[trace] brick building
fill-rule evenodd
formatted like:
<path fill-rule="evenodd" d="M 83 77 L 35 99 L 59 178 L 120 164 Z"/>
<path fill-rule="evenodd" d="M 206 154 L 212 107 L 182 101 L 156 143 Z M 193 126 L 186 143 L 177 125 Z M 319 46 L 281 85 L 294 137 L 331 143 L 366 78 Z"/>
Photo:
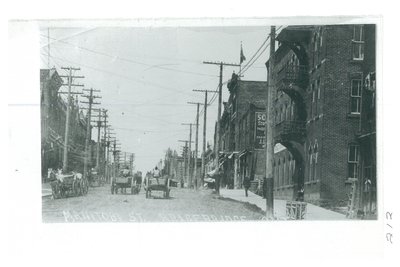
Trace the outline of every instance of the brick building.
<path fill-rule="evenodd" d="M 62 98 L 59 93 L 60 88 L 63 84 L 63 80 L 55 69 L 40 69 L 41 117 L 41 133 L 42 167 L 42 174 L 43 180 L 47 175 L 47 169 L 52 168 L 54 169 L 62 167 L 64 145 L 65 127 L 67 104 Z M 79 108 L 78 99 L 71 101 L 70 118 L 70 130 L 68 153 L 68 168 L 71 170 L 83 171 L 83 164 L 85 145 L 86 128 L 87 122 L 86 117 Z M 93 148 L 97 146 L 92 144 Z M 94 154 L 94 163 L 96 158 Z"/>
<path fill-rule="evenodd" d="M 265 172 L 265 154 L 262 149 L 262 144 L 258 147 L 255 146 L 255 128 L 256 114 L 262 114 L 266 103 L 266 98 L 267 86 L 267 82 L 257 81 L 245 81 L 238 79 L 237 75 L 233 74 L 227 86 L 230 93 L 228 102 L 224 103 L 224 111 L 221 118 L 221 148 L 220 163 L 223 166 L 224 176 L 222 180 L 222 186 L 227 186 L 230 188 L 241 188 L 244 176 L 249 176 L 252 180 L 261 178 Z"/>
<path fill-rule="evenodd" d="M 286 147 L 276 152 L 274 166 L 274 190 L 276 196 L 288 199 L 297 198 L 304 189 L 304 200 L 324 205 L 343 206 L 347 204 L 352 180 L 359 178 L 359 134 L 361 107 L 361 90 L 367 66 L 375 66 L 375 49 L 364 50 L 375 42 L 375 27 L 371 25 L 322 25 L 320 26 L 290 26 L 283 29 L 278 35 L 279 46 L 274 55 L 273 83 L 278 92 L 274 101 L 275 113 L 275 124 L 274 137 L 275 143 Z M 269 71 L 269 60 L 266 64 Z"/>
<path fill-rule="evenodd" d="M 364 83 L 361 90 L 361 108 L 359 131 L 357 135 L 359 150 L 359 178 L 356 182 L 357 189 L 356 192 L 355 209 L 359 215 L 369 218 L 376 218 L 377 214 L 377 200 L 376 159 L 376 70 L 375 53 L 376 49 L 375 42 L 375 25 L 365 25 L 364 32 L 365 30 L 364 58 L 363 81 Z"/>

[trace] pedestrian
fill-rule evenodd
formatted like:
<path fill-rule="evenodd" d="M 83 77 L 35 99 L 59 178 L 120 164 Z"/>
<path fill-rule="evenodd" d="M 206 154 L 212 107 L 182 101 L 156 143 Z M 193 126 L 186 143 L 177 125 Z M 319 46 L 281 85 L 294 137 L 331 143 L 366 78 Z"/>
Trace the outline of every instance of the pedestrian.
<path fill-rule="evenodd" d="M 298 192 L 297 191 L 297 196 L 296 201 L 304 202 L 302 201 L 304 201 L 304 189 L 302 186 Z"/>
<path fill-rule="evenodd" d="M 250 181 L 249 177 L 246 176 L 243 181 L 243 185 L 245 190 L 245 196 L 248 197 L 248 191 L 250 187 Z"/>
<path fill-rule="evenodd" d="M 262 192 L 263 198 L 266 199 L 267 191 L 267 180 L 265 176 L 263 179 Z"/>
<path fill-rule="evenodd" d="M 220 191 L 220 183 L 222 175 L 223 175 L 222 168 L 218 167 L 214 175 L 215 183 L 215 190 L 218 195 L 219 195 Z"/>

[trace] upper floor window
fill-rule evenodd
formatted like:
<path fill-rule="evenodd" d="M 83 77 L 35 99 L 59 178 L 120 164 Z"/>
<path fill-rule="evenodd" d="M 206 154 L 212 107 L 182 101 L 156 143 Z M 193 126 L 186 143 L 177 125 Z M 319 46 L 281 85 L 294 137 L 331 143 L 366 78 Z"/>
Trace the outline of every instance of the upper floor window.
<path fill-rule="evenodd" d="M 359 154 L 359 146 L 354 144 L 350 144 L 348 150 L 348 178 L 358 178 L 358 172 Z"/>
<path fill-rule="evenodd" d="M 362 81 L 359 79 L 353 79 L 351 82 L 351 98 L 350 109 L 351 113 L 355 114 L 359 114 L 361 111 L 361 91 Z"/>
<path fill-rule="evenodd" d="M 319 37 L 317 33 L 315 33 L 314 36 L 314 51 L 317 51 L 318 49 L 318 43 Z"/>
<path fill-rule="evenodd" d="M 362 25 L 355 25 L 354 27 L 352 44 L 353 58 L 353 59 L 358 60 L 363 60 L 364 58 L 364 30 Z"/>

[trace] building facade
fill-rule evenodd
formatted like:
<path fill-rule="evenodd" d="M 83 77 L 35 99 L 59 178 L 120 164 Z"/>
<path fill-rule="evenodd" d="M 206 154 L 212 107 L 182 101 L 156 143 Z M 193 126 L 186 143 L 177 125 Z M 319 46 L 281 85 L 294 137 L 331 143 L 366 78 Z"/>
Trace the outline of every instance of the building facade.
<path fill-rule="evenodd" d="M 40 76 L 41 113 L 41 134 L 42 166 L 42 181 L 47 177 L 47 170 L 51 168 L 55 169 L 62 168 L 65 134 L 67 103 L 59 94 L 60 89 L 63 84 L 63 80 L 55 69 L 40 69 Z M 68 150 L 68 169 L 82 172 L 83 168 L 87 122 L 86 117 L 80 109 L 78 103 L 78 99 L 72 99 L 70 109 L 70 130 Z M 90 161 L 95 163 L 96 159 L 95 154 Z M 97 147 L 96 145 L 91 143 L 92 147 Z"/>
<path fill-rule="evenodd" d="M 272 72 L 272 82 L 278 91 L 274 100 L 275 118 L 274 141 L 285 148 L 275 153 L 274 172 L 274 190 L 276 196 L 287 199 L 297 199 L 304 194 L 304 200 L 322 205 L 344 206 L 348 203 L 352 182 L 360 177 L 359 145 L 363 80 L 370 71 L 367 67 L 375 66 L 375 47 L 366 51 L 366 47 L 371 47 L 370 43 L 375 41 L 375 25 L 323 25 L 319 26 L 290 26 L 283 29 L 276 37 L 280 44 L 273 57 L 274 63 L 272 71 L 266 62 L 267 70 Z"/>
<path fill-rule="evenodd" d="M 262 179 L 265 168 L 265 152 L 262 151 L 265 147 L 265 139 L 261 137 L 265 135 L 265 129 L 262 133 L 263 126 L 259 125 L 258 130 L 258 135 L 256 135 L 257 130 L 256 125 L 257 118 L 256 115 L 260 115 L 258 123 L 263 124 L 263 118 L 265 127 L 265 110 L 266 100 L 267 86 L 267 82 L 257 81 L 245 81 L 238 79 L 237 75 L 233 74 L 227 86 L 230 94 L 228 102 L 224 103 L 224 111 L 221 118 L 221 141 L 220 164 L 223 168 L 223 173 L 222 186 L 226 186 L 229 188 L 241 188 L 244 177 L 248 176 L 251 180 Z"/>

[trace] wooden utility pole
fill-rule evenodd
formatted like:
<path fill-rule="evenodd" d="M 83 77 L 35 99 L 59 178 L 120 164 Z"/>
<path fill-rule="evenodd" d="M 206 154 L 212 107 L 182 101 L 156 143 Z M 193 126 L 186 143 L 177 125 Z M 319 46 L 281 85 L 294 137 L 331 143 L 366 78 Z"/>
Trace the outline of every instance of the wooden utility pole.
<path fill-rule="evenodd" d="M 193 174 L 195 181 L 195 186 L 196 190 L 201 186 L 201 182 L 197 174 L 197 168 L 198 150 L 198 137 L 199 119 L 199 106 L 204 104 L 197 102 L 188 102 L 188 104 L 193 104 L 197 106 L 196 121 L 196 126 L 195 143 L 194 162 L 194 174 Z"/>
<path fill-rule="evenodd" d="M 190 140 L 177 140 L 180 142 L 184 142 L 185 144 L 184 151 L 187 153 L 183 155 L 184 159 L 184 162 L 186 174 L 188 185 L 189 189 L 191 186 L 190 169 L 190 149 L 190 144 L 193 142 Z"/>
<path fill-rule="evenodd" d="M 201 186 L 204 184 L 204 180 L 206 176 L 205 171 L 205 155 L 207 147 L 206 146 L 206 135 L 207 115 L 207 108 L 209 104 L 208 103 L 208 92 L 214 93 L 218 93 L 218 91 L 202 90 L 194 90 L 192 91 L 199 92 L 204 92 L 205 94 L 204 108 L 203 117 L 203 146 L 202 159 L 201 176 L 200 180 Z"/>
<path fill-rule="evenodd" d="M 107 167 L 106 178 L 107 182 L 110 182 L 111 178 L 110 180 L 111 176 L 112 168 L 109 168 L 110 162 L 110 157 L 109 157 L 111 141 L 111 135 L 115 135 L 115 133 L 111 132 L 112 128 L 111 130 L 110 124 L 108 128 L 107 139 L 106 145 L 107 147 L 107 152 L 106 157 Z"/>
<path fill-rule="evenodd" d="M 220 69 L 219 80 L 219 88 L 218 93 L 219 91 L 218 104 L 218 110 L 217 125 L 216 142 L 214 150 L 215 150 L 216 158 L 216 166 L 218 169 L 219 165 L 219 161 L 220 141 L 220 137 L 221 131 L 220 122 L 222 106 L 222 88 L 223 82 L 222 84 L 223 74 L 223 66 L 231 66 L 240 67 L 240 64 L 225 63 L 221 61 L 222 62 L 215 62 L 203 61 L 204 64 L 208 64 L 219 65 Z"/>
<path fill-rule="evenodd" d="M 192 138 L 192 126 L 195 124 L 191 123 L 182 123 L 182 125 L 188 125 L 190 126 L 189 137 L 188 157 L 188 167 L 189 165 L 188 172 L 189 184 L 189 188 L 193 187 L 192 186 L 193 179 L 192 174 L 190 170 L 191 164 L 191 145 L 193 143 Z"/>
<path fill-rule="evenodd" d="M 99 90 L 95 90 L 92 88 L 90 89 L 83 89 L 84 91 L 88 91 L 90 95 L 84 95 L 82 96 L 88 98 L 88 102 L 81 101 L 81 103 L 83 103 L 88 104 L 87 119 L 87 127 L 85 143 L 85 148 L 84 169 L 84 175 L 85 179 L 87 177 L 88 167 L 89 158 L 91 157 L 90 149 L 91 131 L 91 119 L 92 105 L 101 104 L 93 101 L 96 98 L 100 98 L 102 97 L 93 95 L 93 92 L 100 92 Z"/>
<path fill-rule="evenodd" d="M 97 114 L 98 119 L 92 122 L 96 123 L 97 131 L 97 143 L 96 160 L 96 171 L 99 172 L 100 166 L 100 133 L 102 125 L 102 110 L 100 109 L 98 109 L 98 116 Z"/>
<path fill-rule="evenodd" d="M 64 141 L 63 162 L 63 171 L 64 173 L 68 171 L 68 146 L 69 138 L 70 118 L 71 96 L 71 95 L 76 94 L 81 94 L 83 93 L 71 92 L 71 87 L 74 86 L 78 86 L 82 87 L 85 85 L 79 84 L 73 84 L 73 79 L 76 78 L 84 78 L 84 76 L 74 76 L 72 73 L 73 70 L 80 70 L 80 68 L 66 67 L 62 67 L 61 69 L 69 71 L 67 76 L 61 75 L 59 76 L 61 77 L 69 79 L 68 80 L 67 84 L 62 84 L 68 86 L 67 97 L 67 109 L 66 113 L 65 130 Z M 64 92 L 60 92 L 60 94 L 66 93 Z"/>
<path fill-rule="evenodd" d="M 113 177 L 115 177 L 118 173 L 119 166 L 120 162 L 120 153 L 121 151 L 119 147 L 116 146 L 120 145 L 117 143 L 117 139 L 114 139 L 113 150 L 113 162 L 114 166 L 113 173 Z"/>
<path fill-rule="evenodd" d="M 275 38 L 275 26 L 271 26 L 270 39 L 270 53 L 268 75 L 268 90 L 267 105 L 266 109 L 267 113 L 266 128 L 266 172 L 267 192 L 266 199 L 266 215 L 268 219 L 273 219 L 274 215 L 274 207 L 273 203 L 274 199 L 273 192 L 274 183 L 273 172 L 274 148 L 273 132 L 274 130 L 274 101 L 276 93 L 274 86 L 274 79 L 273 75 L 274 69 Z"/>
<path fill-rule="evenodd" d="M 103 109 L 103 114 L 104 122 L 103 120 L 104 134 L 104 169 L 104 177 L 106 181 L 107 179 L 107 168 L 108 160 L 107 155 L 108 151 L 107 140 L 107 110 L 105 109 Z"/>

